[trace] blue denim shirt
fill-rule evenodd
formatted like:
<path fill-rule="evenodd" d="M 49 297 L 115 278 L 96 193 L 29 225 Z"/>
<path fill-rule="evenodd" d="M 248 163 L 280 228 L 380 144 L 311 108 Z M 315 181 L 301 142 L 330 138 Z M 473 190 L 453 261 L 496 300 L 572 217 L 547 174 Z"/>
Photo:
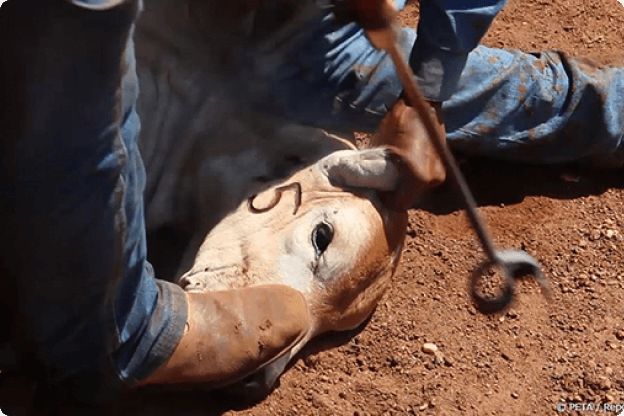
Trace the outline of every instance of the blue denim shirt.
<path fill-rule="evenodd" d="M 141 0 L 81 2 L 88 10 L 77 9 L 69 2 L 52 2 L 48 0 L 11 0 L 1 8 L 0 17 L 4 38 L 12 41 L 2 45 L 5 85 L 0 84 L 13 105 L 1 112 L 4 146 L 0 146 L 0 184 L 4 186 L 0 206 L 0 227 L 3 231 L 1 257 L 5 272 L 0 278 L 19 282 L 14 301 L 16 344 L 46 366 L 53 384 L 72 376 L 103 372 L 115 375 L 130 384 L 146 377 L 168 359 L 182 334 L 187 317 L 186 296 L 178 285 L 156 279 L 147 258 L 143 198 L 146 177 L 138 146 L 140 124 L 136 106 L 138 88 L 132 32 L 141 6 Z M 4 303 L 7 295 L 0 289 L 0 303 Z"/>

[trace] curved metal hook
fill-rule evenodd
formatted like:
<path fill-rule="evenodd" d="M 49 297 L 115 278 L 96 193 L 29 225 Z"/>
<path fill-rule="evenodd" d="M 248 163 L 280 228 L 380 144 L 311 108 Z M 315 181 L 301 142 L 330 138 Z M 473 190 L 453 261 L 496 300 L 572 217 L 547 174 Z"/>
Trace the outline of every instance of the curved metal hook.
<path fill-rule="evenodd" d="M 506 309 L 510 304 L 514 297 L 515 280 L 531 275 L 537 280 L 541 287 L 543 293 L 549 300 L 551 296 L 550 288 L 547 280 L 542 274 L 539 263 L 534 258 L 524 251 L 516 250 L 495 251 L 495 259 L 493 262 L 489 260 L 484 262 L 473 272 L 470 283 L 470 293 L 477 310 L 485 314 L 492 314 L 500 312 Z M 490 268 L 497 265 L 503 268 L 505 278 L 502 287 L 502 294 L 494 297 L 483 297 L 477 290 L 480 277 Z"/>
<path fill-rule="evenodd" d="M 254 199 L 257 197 L 257 194 L 251 196 L 248 200 L 248 207 L 249 211 L 256 214 L 263 213 L 267 212 L 276 206 L 279 202 L 281 198 L 283 192 L 287 190 L 294 189 L 295 191 L 295 206 L 293 212 L 294 216 L 301 204 L 302 198 L 302 190 L 301 186 L 299 182 L 294 182 L 289 184 L 279 187 L 275 189 L 275 193 L 273 198 L 267 206 L 263 208 L 256 208 L 253 204 Z"/>

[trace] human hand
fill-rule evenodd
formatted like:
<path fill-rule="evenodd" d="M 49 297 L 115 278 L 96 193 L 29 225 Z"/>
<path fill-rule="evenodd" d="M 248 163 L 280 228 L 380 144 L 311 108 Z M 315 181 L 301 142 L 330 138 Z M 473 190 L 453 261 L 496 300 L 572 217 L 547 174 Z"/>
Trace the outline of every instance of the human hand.
<path fill-rule="evenodd" d="M 390 146 L 400 155 L 410 173 L 401 176 L 405 178 L 393 196 L 397 206 L 412 206 L 425 191 L 443 183 L 446 177 L 446 172 L 443 162 L 438 154 L 426 129 L 416 110 L 407 104 L 403 97 L 399 99 L 381 122 L 379 131 L 371 140 L 372 146 Z M 434 120 L 436 128 L 445 141 L 445 127 L 442 118 L 441 103 L 427 101 L 430 113 Z"/>

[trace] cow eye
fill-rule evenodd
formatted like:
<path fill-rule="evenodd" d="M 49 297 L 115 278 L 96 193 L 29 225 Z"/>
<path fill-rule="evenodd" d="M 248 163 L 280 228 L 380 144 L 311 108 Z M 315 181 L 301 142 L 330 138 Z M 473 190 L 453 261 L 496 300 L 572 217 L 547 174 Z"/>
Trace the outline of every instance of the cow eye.
<path fill-rule="evenodd" d="M 312 242 L 316 252 L 317 257 L 322 255 L 328 247 L 331 242 L 333 238 L 334 232 L 332 226 L 326 223 L 319 223 L 315 228 L 312 234 Z"/>

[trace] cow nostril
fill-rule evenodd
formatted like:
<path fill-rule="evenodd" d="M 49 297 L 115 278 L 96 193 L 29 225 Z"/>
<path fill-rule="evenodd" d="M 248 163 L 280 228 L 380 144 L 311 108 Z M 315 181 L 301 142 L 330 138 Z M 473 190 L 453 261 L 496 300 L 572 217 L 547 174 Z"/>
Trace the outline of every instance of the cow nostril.
<path fill-rule="evenodd" d="M 179 284 L 184 290 L 189 291 L 195 291 L 200 290 L 204 288 L 204 283 L 198 280 L 189 280 L 188 278 L 184 278 L 180 280 Z"/>
<path fill-rule="evenodd" d="M 188 280 L 182 278 L 178 283 L 181 288 L 186 289 L 189 284 Z"/>

